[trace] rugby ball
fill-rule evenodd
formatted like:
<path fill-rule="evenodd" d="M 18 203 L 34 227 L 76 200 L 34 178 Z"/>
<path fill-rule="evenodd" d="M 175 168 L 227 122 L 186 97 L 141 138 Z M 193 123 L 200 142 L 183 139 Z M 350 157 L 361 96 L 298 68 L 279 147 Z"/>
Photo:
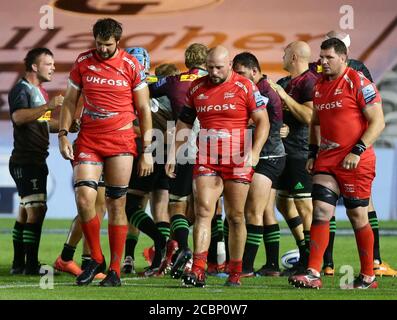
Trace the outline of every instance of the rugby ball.
<path fill-rule="evenodd" d="M 281 265 L 286 269 L 291 269 L 295 264 L 299 262 L 300 255 L 299 253 L 299 249 L 294 249 L 289 251 L 288 251 L 281 256 Z"/>

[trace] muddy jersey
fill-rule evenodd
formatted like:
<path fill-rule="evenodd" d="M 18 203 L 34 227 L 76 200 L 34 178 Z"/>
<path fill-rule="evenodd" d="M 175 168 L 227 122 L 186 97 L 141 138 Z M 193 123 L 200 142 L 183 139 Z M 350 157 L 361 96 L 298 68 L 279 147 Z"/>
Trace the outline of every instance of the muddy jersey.
<path fill-rule="evenodd" d="M 104 60 L 97 54 L 95 48 L 79 55 L 70 73 L 69 82 L 75 88 L 82 91 L 84 102 L 84 108 L 81 120 L 81 129 L 90 132 L 106 132 L 119 129 L 131 122 L 135 119 L 133 100 L 133 91 L 141 89 L 147 85 L 145 81 L 145 73 L 138 61 L 132 56 L 123 50 L 119 50 L 116 56 L 110 59 Z"/>
<path fill-rule="evenodd" d="M 271 157 L 278 156 L 285 156 L 285 151 L 284 146 L 280 136 L 280 130 L 283 123 L 282 101 L 278 95 L 270 86 L 266 79 L 266 76 L 263 76 L 257 84 L 256 84 L 262 96 L 267 97 L 269 100 L 267 105 L 267 109 L 270 125 L 270 129 L 268 139 L 263 147 L 261 152 L 260 157 L 265 158 L 271 156 Z"/>
<path fill-rule="evenodd" d="M 295 118 L 291 112 L 287 110 L 283 110 L 283 122 L 288 125 L 290 130 L 288 136 L 283 141 L 287 155 L 292 158 L 307 159 L 308 153 L 308 125 Z M 308 70 L 293 79 L 287 78 L 280 79 L 277 83 L 281 85 L 289 96 L 291 96 L 294 100 L 300 104 L 313 100 L 313 87 L 319 77 L 317 73 Z"/>
<path fill-rule="evenodd" d="M 359 140 L 368 127 L 368 122 L 363 113 L 366 107 L 377 103 L 381 103 L 381 98 L 376 86 L 372 83 L 361 73 L 347 67 L 345 71 L 341 76 L 334 80 L 328 80 L 324 77 L 315 85 L 313 103 L 320 122 L 321 140 L 320 149 L 318 160 L 322 166 L 335 165 L 341 162 Z M 361 156 L 361 160 L 364 161 L 369 158 L 374 157 L 374 152 L 371 145 Z"/>
<path fill-rule="evenodd" d="M 207 71 L 198 68 L 194 68 L 186 72 L 177 75 L 161 78 L 155 83 L 149 86 L 151 96 L 155 98 L 165 96 L 169 98 L 171 105 L 173 116 L 175 121 L 177 120 L 180 112 L 185 104 L 186 99 L 186 95 L 189 89 L 192 82 L 197 79 L 207 74 Z"/>
<path fill-rule="evenodd" d="M 14 164 L 35 164 L 39 165 L 44 164 L 48 156 L 49 136 L 49 127 L 48 122 L 51 116 L 51 111 L 47 111 L 45 114 L 36 120 L 18 126 L 13 123 L 14 146 L 10 160 Z M 9 93 L 8 97 L 11 119 L 14 112 L 20 109 L 27 109 L 36 108 L 48 103 L 48 94 L 42 86 L 36 86 L 28 82 L 26 79 L 22 78 L 16 84 Z"/>
<path fill-rule="evenodd" d="M 253 139 L 248 134 L 247 126 L 251 113 L 266 109 L 268 98 L 262 96 L 254 83 L 248 79 L 233 72 L 232 73 L 229 80 L 217 85 L 212 84 L 207 75 L 193 82 L 187 94 L 186 101 L 186 105 L 194 110 L 201 126 L 198 141 L 199 157 L 198 161 L 210 161 L 210 163 L 217 164 L 234 166 L 239 165 L 243 166 L 244 164 L 241 160 L 244 155 L 244 146 L 251 142 L 248 138 Z"/>

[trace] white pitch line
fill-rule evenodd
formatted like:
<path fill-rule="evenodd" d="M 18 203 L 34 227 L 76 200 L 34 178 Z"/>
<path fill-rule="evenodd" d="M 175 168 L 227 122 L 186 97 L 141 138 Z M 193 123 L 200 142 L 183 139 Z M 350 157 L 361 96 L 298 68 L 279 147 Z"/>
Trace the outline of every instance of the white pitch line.
<path fill-rule="evenodd" d="M 40 284 L 22 283 L 23 284 L 19 283 L 18 284 L 2 285 L 0 285 L 0 289 L 5 289 L 22 288 L 28 288 L 32 287 L 33 288 L 35 287 L 40 288 Z M 67 283 L 58 283 L 54 282 L 54 286 L 56 285 L 60 285 L 65 286 L 73 284 L 69 282 Z"/>

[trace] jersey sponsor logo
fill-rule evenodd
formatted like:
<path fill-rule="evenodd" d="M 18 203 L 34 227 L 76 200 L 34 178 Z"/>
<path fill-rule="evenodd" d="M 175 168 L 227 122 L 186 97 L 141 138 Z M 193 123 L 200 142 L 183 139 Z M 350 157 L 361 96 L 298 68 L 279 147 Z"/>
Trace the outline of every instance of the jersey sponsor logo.
<path fill-rule="evenodd" d="M 334 95 L 338 95 L 343 93 L 343 90 L 341 88 L 337 88 L 334 93 Z"/>
<path fill-rule="evenodd" d="M 269 100 L 269 98 L 262 96 L 259 91 L 255 91 L 257 92 L 254 92 L 254 96 L 256 104 L 256 105 L 258 108 L 262 106 L 267 106 L 267 104 Z"/>
<path fill-rule="evenodd" d="M 38 179 L 32 179 L 30 180 L 32 184 L 32 190 L 34 191 L 39 190 L 38 185 Z"/>
<path fill-rule="evenodd" d="M 294 190 L 299 190 L 304 189 L 304 185 L 300 182 L 299 182 L 294 186 Z"/>
<path fill-rule="evenodd" d="M 204 82 L 201 82 L 199 83 L 192 88 L 191 87 L 190 94 L 192 95 L 202 86 L 204 85 Z"/>
<path fill-rule="evenodd" d="M 126 56 L 125 56 L 121 59 L 127 62 L 131 67 L 134 71 L 136 67 L 135 66 L 134 62 Z"/>
<path fill-rule="evenodd" d="M 50 110 L 46 112 L 41 116 L 41 117 L 36 120 L 40 121 L 50 121 L 51 119 L 51 110 Z"/>
<path fill-rule="evenodd" d="M 85 152 L 80 152 L 79 156 L 77 156 L 81 159 L 86 159 L 91 158 L 91 155 L 89 154 L 83 153 Z"/>
<path fill-rule="evenodd" d="M 342 106 L 342 100 L 337 100 L 339 101 L 334 101 L 327 103 L 319 104 L 315 104 L 315 107 L 317 111 L 328 110 L 329 110 L 337 108 L 341 108 Z"/>
<path fill-rule="evenodd" d="M 180 81 L 182 82 L 187 81 L 191 81 L 189 82 L 196 80 L 198 77 L 198 75 L 194 74 L 185 74 L 180 76 Z"/>
<path fill-rule="evenodd" d="M 100 72 L 101 70 L 101 68 L 98 68 L 94 65 L 89 65 L 88 68 L 89 69 L 93 71 Z"/>
<path fill-rule="evenodd" d="M 90 53 L 86 55 L 84 55 L 79 58 L 78 58 L 77 62 L 80 63 L 86 59 L 92 57 L 93 55 L 92 51 L 91 53 Z"/>
<path fill-rule="evenodd" d="M 236 106 L 233 104 L 224 104 L 222 105 L 211 105 L 205 106 L 207 105 L 201 106 L 197 106 L 196 109 L 197 112 L 206 112 L 217 111 L 236 110 Z"/>
<path fill-rule="evenodd" d="M 208 96 L 207 96 L 202 93 L 196 97 L 198 98 L 196 99 L 200 100 L 204 100 L 208 99 Z"/>
<path fill-rule="evenodd" d="M 234 92 L 225 92 L 224 95 L 224 99 L 234 98 L 235 94 Z"/>
<path fill-rule="evenodd" d="M 337 143 L 323 137 L 321 137 L 320 148 L 321 151 L 336 149 L 336 148 L 340 147 L 340 144 Z"/>
<path fill-rule="evenodd" d="M 243 89 L 246 94 L 248 94 L 248 90 L 246 86 L 242 83 L 238 81 L 236 81 L 235 84 L 239 87 Z"/>
<path fill-rule="evenodd" d="M 343 184 L 343 186 L 345 193 L 354 193 L 355 191 L 355 185 L 353 184 Z"/>
<path fill-rule="evenodd" d="M 40 105 L 41 102 L 42 104 L 42 99 L 37 95 L 36 97 L 35 95 L 34 101 L 33 101 L 35 105 Z"/>
<path fill-rule="evenodd" d="M 122 80 L 118 79 L 118 80 L 103 78 L 92 76 L 87 76 L 86 78 L 87 82 L 103 85 L 104 84 L 108 84 L 106 85 L 121 87 L 121 86 L 128 87 L 129 85 L 129 84 L 126 80 Z"/>
<path fill-rule="evenodd" d="M 369 84 L 363 88 L 362 89 L 362 93 L 366 104 L 372 101 L 376 96 L 376 92 L 374 86 L 371 84 Z"/>
<path fill-rule="evenodd" d="M 153 75 L 149 75 L 147 76 L 146 77 L 146 82 L 150 84 L 155 83 L 155 87 L 156 86 L 158 87 L 162 85 L 166 82 L 166 78 L 165 77 L 159 78 L 157 76 Z"/>

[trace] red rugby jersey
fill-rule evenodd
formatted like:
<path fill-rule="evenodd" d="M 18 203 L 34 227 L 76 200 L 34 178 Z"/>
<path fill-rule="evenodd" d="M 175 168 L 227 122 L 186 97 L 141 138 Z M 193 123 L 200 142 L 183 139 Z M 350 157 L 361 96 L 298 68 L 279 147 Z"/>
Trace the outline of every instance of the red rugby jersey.
<path fill-rule="evenodd" d="M 380 95 L 375 85 L 368 80 L 363 74 L 347 67 L 345 71 L 341 76 L 334 80 L 328 80 L 324 77 L 320 78 L 314 88 L 314 94 L 313 103 L 318 115 L 320 123 L 321 137 L 321 141 L 319 159 L 322 165 L 334 165 L 340 163 L 362 136 L 368 126 L 368 122 L 363 113 L 366 107 L 375 103 L 380 103 L 381 99 Z M 361 156 L 362 160 L 374 156 L 373 148 L 369 147 Z"/>
<path fill-rule="evenodd" d="M 69 83 L 77 89 L 82 91 L 84 99 L 84 109 L 81 121 L 81 126 L 83 130 L 90 132 L 106 132 L 118 129 L 133 121 L 136 117 L 134 113 L 133 96 L 133 91 L 138 90 L 147 85 L 145 81 L 146 76 L 144 70 L 135 57 L 120 49 L 116 56 L 110 59 L 104 60 L 96 53 L 96 49 L 92 49 L 79 55 L 74 65 L 69 77 Z"/>
<path fill-rule="evenodd" d="M 230 79 L 221 84 L 215 85 L 211 82 L 207 76 L 198 79 L 193 82 L 187 94 L 186 101 L 187 106 L 194 109 L 201 126 L 199 141 L 199 153 L 203 158 L 203 151 L 206 151 L 207 161 L 216 161 L 210 163 L 217 163 L 225 165 L 237 165 L 236 161 L 244 152 L 244 141 L 246 136 L 248 121 L 252 112 L 266 109 L 268 98 L 262 96 L 254 83 L 248 79 L 232 71 Z M 212 137 L 203 141 L 202 137 L 208 136 Z M 207 143 L 205 150 L 203 150 L 203 143 Z M 203 135 L 203 129 L 208 131 Z M 233 161 L 233 156 L 237 156 Z M 218 150 L 215 153 L 214 148 Z M 252 142 L 248 139 L 248 143 Z"/>

